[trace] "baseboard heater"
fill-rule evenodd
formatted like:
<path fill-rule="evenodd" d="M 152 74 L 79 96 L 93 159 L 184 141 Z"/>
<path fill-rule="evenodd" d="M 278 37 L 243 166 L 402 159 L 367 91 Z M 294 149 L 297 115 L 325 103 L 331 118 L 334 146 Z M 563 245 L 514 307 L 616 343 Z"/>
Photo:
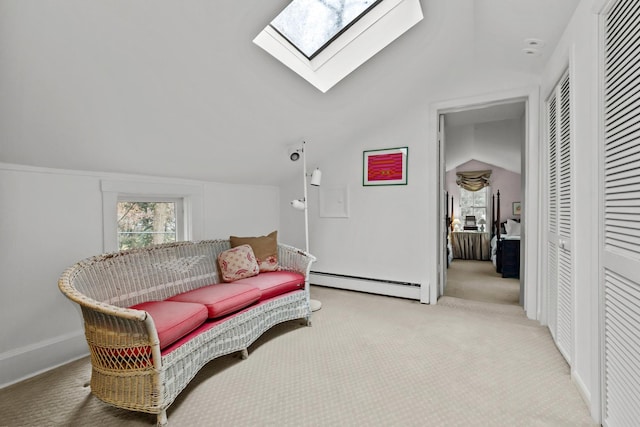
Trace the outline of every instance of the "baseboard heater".
<path fill-rule="evenodd" d="M 420 300 L 421 284 L 408 282 L 372 278 L 323 272 L 311 271 L 310 276 L 310 283 L 314 285 L 365 292 L 411 299 Z"/>

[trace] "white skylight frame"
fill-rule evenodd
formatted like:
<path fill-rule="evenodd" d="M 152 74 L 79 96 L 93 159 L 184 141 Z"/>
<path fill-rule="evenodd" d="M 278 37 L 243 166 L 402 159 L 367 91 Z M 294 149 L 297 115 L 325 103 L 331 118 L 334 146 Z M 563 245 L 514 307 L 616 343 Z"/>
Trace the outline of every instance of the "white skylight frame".
<path fill-rule="evenodd" d="M 265 50 L 288 67 L 304 78 L 321 91 L 325 92 L 393 41 L 423 19 L 422 9 L 419 0 L 385 0 L 377 5 L 345 31 L 312 59 L 308 59 L 269 25 L 252 41 Z"/>
<path fill-rule="evenodd" d="M 310 61 L 356 22 L 369 12 L 383 0 L 292 0 L 290 4 L 271 21 L 270 26 L 276 30 L 282 37 L 286 39 Z M 342 14 L 331 14 L 331 1 L 342 1 Z M 341 23 L 336 19 L 338 15 L 347 20 Z"/>

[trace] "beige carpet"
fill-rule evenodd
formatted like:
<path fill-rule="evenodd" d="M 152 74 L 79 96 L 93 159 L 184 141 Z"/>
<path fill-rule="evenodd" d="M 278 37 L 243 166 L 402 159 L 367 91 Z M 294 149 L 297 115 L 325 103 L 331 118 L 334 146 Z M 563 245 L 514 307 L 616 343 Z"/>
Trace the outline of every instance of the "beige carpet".
<path fill-rule="evenodd" d="M 313 296 L 323 302 L 323 309 L 313 314 L 314 324 L 309 328 L 292 321 L 275 327 L 252 346 L 247 360 L 229 356 L 215 360 L 206 366 L 167 412 L 171 426 L 592 426 L 587 409 L 570 378 L 568 367 L 556 349 L 546 328 L 524 318 L 518 307 L 478 303 L 444 297 L 438 305 L 428 306 L 414 301 L 327 288 L 313 287 Z M 0 426 L 150 426 L 156 421 L 154 417 L 113 408 L 95 399 L 86 386 L 90 374 L 88 360 L 83 359 L 0 391 Z"/>
<path fill-rule="evenodd" d="M 445 288 L 444 295 L 454 297 L 470 300 L 488 302 L 502 304 L 519 304 L 519 279 L 507 278 L 502 278 L 501 275 L 495 272 L 495 268 L 490 261 L 479 261 L 454 259 L 447 271 L 447 280 Z"/>

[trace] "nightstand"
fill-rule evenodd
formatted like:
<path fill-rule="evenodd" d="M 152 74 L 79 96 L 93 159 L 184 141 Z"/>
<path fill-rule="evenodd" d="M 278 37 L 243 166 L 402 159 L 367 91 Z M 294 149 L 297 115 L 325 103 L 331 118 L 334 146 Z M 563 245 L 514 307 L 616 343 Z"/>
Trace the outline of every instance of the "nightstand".
<path fill-rule="evenodd" d="M 501 270 L 503 278 L 519 278 L 520 262 L 520 240 L 505 240 L 507 239 L 501 241 L 502 247 L 501 253 L 502 257 Z"/>

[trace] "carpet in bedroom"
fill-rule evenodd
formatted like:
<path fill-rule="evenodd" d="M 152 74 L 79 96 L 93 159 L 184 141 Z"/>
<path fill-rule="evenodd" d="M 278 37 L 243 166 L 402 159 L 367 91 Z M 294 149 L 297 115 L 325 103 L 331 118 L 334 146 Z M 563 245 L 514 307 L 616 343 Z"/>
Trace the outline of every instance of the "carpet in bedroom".
<path fill-rule="evenodd" d="M 495 268 L 491 262 L 487 261 L 481 261 L 454 259 L 451 263 L 447 271 L 447 280 L 444 293 L 444 296 L 456 297 L 469 300 L 487 302 L 501 304 L 508 304 L 519 305 L 520 284 L 519 279 L 507 278 L 502 278 L 501 275 L 495 272 Z"/>

